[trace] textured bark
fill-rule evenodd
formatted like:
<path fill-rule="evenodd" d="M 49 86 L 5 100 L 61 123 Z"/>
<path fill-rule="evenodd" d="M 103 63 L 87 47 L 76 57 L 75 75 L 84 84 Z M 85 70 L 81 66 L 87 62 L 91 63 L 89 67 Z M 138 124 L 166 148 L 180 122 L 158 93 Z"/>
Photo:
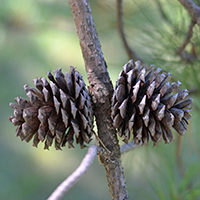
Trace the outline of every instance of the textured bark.
<path fill-rule="evenodd" d="M 113 127 L 111 117 L 111 99 L 113 91 L 113 87 L 108 73 L 107 71 L 107 67 L 102 54 L 101 47 L 97 34 L 89 5 L 88 0 L 69 0 L 69 2 L 75 23 L 82 51 L 89 82 L 90 84 L 89 88 L 93 103 L 94 109 L 97 125 L 98 131 L 98 135 L 106 147 L 112 152 L 112 156 L 101 156 L 101 160 L 106 170 L 109 189 L 110 190 L 111 198 L 116 200 L 118 199 L 122 200 L 124 199 L 128 199 L 128 194 L 123 171 L 120 158 L 120 150 L 117 138 L 116 137 L 115 129 Z"/>

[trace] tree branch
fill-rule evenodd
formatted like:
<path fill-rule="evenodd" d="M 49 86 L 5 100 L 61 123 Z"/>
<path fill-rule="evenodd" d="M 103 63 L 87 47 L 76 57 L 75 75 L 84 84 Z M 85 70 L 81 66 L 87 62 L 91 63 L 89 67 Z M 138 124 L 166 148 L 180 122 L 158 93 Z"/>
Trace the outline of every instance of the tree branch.
<path fill-rule="evenodd" d="M 188 12 L 191 17 L 191 20 L 196 23 L 197 23 L 200 28 L 200 8 L 191 0 L 179 0 L 179 1 L 185 8 Z"/>
<path fill-rule="evenodd" d="M 93 145 L 89 147 L 88 151 L 78 168 L 66 179 L 60 184 L 50 196 L 47 200 L 58 200 L 60 199 L 74 186 L 86 172 L 92 163 L 97 153 L 98 147 L 95 145 Z"/>
<path fill-rule="evenodd" d="M 189 62 L 191 62 L 197 58 L 193 55 L 191 55 L 184 51 L 185 47 L 187 46 L 190 41 L 191 38 L 193 34 L 193 27 L 194 27 L 196 23 L 193 21 L 191 21 L 188 29 L 184 43 L 178 48 L 176 52 L 177 54 L 178 55 L 179 55 L 185 60 Z"/>
<path fill-rule="evenodd" d="M 193 33 L 193 29 L 196 23 L 200 28 L 200 7 L 199 7 L 191 0 L 179 0 L 179 1 L 184 7 L 188 12 L 191 18 L 191 20 L 186 36 L 186 38 L 183 44 L 177 49 L 176 53 L 184 60 L 188 62 L 192 62 L 197 58 L 195 54 L 190 54 L 188 53 L 184 50 L 188 43 L 189 43 Z"/>
<path fill-rule="evenodd" d="M 135 144 L 135 141 L 131 141 L 133 142 L 130 142 L 127 144 L 122 145 L 120 148 L 120 150 L 121 154 L 122 154 L 136 148 L 142 145 L 140 144 Z"/>
<path fill-rule="evenodd" d="M 184 43 L 177 49 L 177 54 L 180 54 L 185 48 L 190 41 L 191 38 L 193 33 L 193 28 L 195 24 L 194 20 L 193 22 L 192 20 L 191 22 L 188 29 Z"/>
<path fill-rule="evenodd" d="M 136 61 L 138 60 L 142 61 L 131 48 L 128 43 L 125 35 L 123 21 L 123 4 L 122 6 L 123 0 L 117 0 L 117 13 L 118 29 L 119 33 L 126 51 L 128 55 L 129 59 L 132 59 Z"/>
<path fill-rule="evenodd" d="M 116 200 L 119 199 L 128 199 L 128 194 L 123 171 L 120 158 L 120 149 L 117 138 L 115 130 L 112 123 L 111 114 L 111 99 L 113 92 L 113 87 L 109 77 L 100 44 L 97 34 L 88 0 L 69 0 L 69 2 L 74 20 L 76 27 L 81 47 L 89 82 L 90 83 L 89 90 L 92 98 L 94 110 L 98 131 L 98 136 L 101 140 L 108 150 L 113 153 L 109 156 L 101 156 L 101 161 L 105 167 L 111 198 Z"/>
<path fill-rule="evenodd" d="M 98 155 L 109 156 L 110 154 L 104 148 L 96 146 L 97 145 L 93 145 L 89 147 L 87 154 L 86 154 L 78 168 L 66 179 L 57 187 L 47 200 L 58 200 L 62 198 L 72 187 L 76 184 L 87 171 L 90 166 L 94 160 L 96 155 Z"/>

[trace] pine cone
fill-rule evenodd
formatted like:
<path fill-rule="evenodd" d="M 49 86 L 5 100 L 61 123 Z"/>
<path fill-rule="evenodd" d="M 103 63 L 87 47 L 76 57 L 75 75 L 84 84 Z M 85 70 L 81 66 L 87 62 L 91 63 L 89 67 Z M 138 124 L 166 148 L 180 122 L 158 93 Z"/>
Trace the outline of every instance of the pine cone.
<path fill-rule="evenodd" d="M 190 111 L 191 110 L 190 105 L 193 98 L 185 99 L 188 94 L 187 89 L 173 95 L 169 95 L 175 90 L 176 90 L 181 83 L 179 81 L 171 84 L 168 82 L 171 76 L 171 73 L 166 74 L 164 73 L 160 74 L 161 70 L 159 67 L 156 71 L 154 65 L 146 72 L 145 68 L 140 66 L 140 61 L 135 62 L 135 66 L 132 60 L 124 65 L 123 69 L 120 73 L 117 81 L 112 99 L 112 111 L 111 116 L 113 120 L 113 125 L 118 131 L 120 137 L 124 136 L 124 142 L 128 142 L 130 138 L 130 134 L 133 134 L 133 138 L 137 144 L 141 142 L 142 144 L 147 145 L 150 138 L 156 146 L 163 138 L 166 143 L 172 142 L 173 138 L 171 127 L 172 127 L 182 136 L 187 128 L 188 122 L 191 118 Z"/>
<path fill-rule="evenodd" d="M 15 100 L 18 104 L 10 103 L 10 105 L 14 110 L 14 116 L 9 117 L 9 119 L 16 127 L 17 125 L 16 134 L 18 136 L 23 140 L 29 142 L 34 135 L 33 146 L 37 147 L 38 143 L 45 140 L 45 145 L 44 149 L 49 149 L 54 139 L 55 143 L 55 149 L 61 149 L 60 146 L 65 146 L 67 141 L 69 148 L 73 147 L 74 135 L 76 139 L 77 144 L 80 143 L 81 148 L 84 148 L 84 142 L 89 143 L 93 132 L 93 113 L 90 98 L 81 75 L 76 71 L 74 67 L 71 67 L 70 75 L 67 73 L 63 74 L 60 68 L 54 71 L 55 78 L 49 71 L 47 73 L 50 83 L 44 78 L 38 78 L 33 80 L 37 89 L 25 85 L 24 88 L 30 101 L 20 97 L 16 97 Z"/>

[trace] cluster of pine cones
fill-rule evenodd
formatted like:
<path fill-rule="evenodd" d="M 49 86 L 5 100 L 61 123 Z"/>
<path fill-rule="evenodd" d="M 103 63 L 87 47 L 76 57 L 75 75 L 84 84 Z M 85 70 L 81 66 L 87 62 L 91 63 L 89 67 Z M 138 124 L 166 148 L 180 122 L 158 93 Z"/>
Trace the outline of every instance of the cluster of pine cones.
<path fill-rule="evenodd" d="M 180 82 L 169 84 L 170 74 L 161 73 L 161 69 L 153 66 L 147 70 L 141 66 L 139 61 L 135 62 L 134 64 L 132 60 L 125 64 L 117 81 L 112 99 L 112 111 L 111 116 L 113 120 L 113 125 L 117 130 L 119 136 L 124 137 L 124 142 L 134 139 L 136 143 L 148 144 L 149 140 L 153 141 L 155 145 L 163 139 L 167 143 L 173 141 L 172 126 L 182 136 L 187 128 L 188 122 L 191 118 L 190 112 L 192 99 L 184 99 L 188 94 L 188 90 L 183 90 L 178 93 L 171 95 L 177 88 L 180 84 Z M 14 115 L 8 118 L 17 127 L 16 131 L 16 135 L 28 142 L 33 138 L 33 146 L 37 146 L 40 141 L 45 141 L 45 149 L 49 149 L 54 140 L 56 150 L 59 149 L 67 143 L 69 148 L 73 147 L 74 136 L 76 139 L 76 143 L 80 145 L 84 149 L 84 142 L 89 143 L 93 134 L 93 117 L 92 102 L 81 75 L 72 66 L 70 73 L 63 74 L 60 69 L 54 70 L 54 76 L 49 72 L 47 72 L 49 83 L 45 77 L 34 79 L 36 89 L 25 85 L 24 88 L 29 99 L 29 101 L 21 97 L 16 97 L 15 100 L 18 104 L 10 103 L 10 105 L 14 110 Z"/>

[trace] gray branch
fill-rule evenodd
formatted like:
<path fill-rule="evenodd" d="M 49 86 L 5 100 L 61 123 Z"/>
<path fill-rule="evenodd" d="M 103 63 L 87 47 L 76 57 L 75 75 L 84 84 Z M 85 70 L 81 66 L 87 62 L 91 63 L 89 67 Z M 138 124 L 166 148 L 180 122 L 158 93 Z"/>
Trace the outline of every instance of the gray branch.
<path fill-rule="evenodd" d="M 135 141 L 131 141 L 133 142 L 130 142 L 127 144 L 122 145 L 120 148 L 120 150 L 121 154 L 122 154 L 136 148 L 142 145 L 140 144 L 135 144 Z"/>
<path fill-rule="evenodd" d="M 87 171 L 90 166 L 94 160 L 96 155 L 110 156 L 110 153 L 105 149 L 101 147 L 95 146 L 97 145 L 93 145 L 89 147 L 87 154 L 86 154 L 78 168 L 68 177 L 59 185 L 49 197 L 47 200 L 59 200 L 75 185 Z M 136 148 L 137 147 L 142 146 L 139 144 L 135 144 L 135 142 L 133 141 L 123 145 L 120 148 L 120 150 L 121 154 L 122 154 Z"/>
<path fill-rule="evenodd" d="M 97 151 L 98 147 L 95 145 L 93 145 L 89 147 L 88 151 L 78 168 L 66 179 L 60 184 L 50 196 L 47 200 L 59 200 L 75 185 L 86 172 L 92 163 L 97 153 Z M 100 151 L 101 153 L 101 150 Z"/>

